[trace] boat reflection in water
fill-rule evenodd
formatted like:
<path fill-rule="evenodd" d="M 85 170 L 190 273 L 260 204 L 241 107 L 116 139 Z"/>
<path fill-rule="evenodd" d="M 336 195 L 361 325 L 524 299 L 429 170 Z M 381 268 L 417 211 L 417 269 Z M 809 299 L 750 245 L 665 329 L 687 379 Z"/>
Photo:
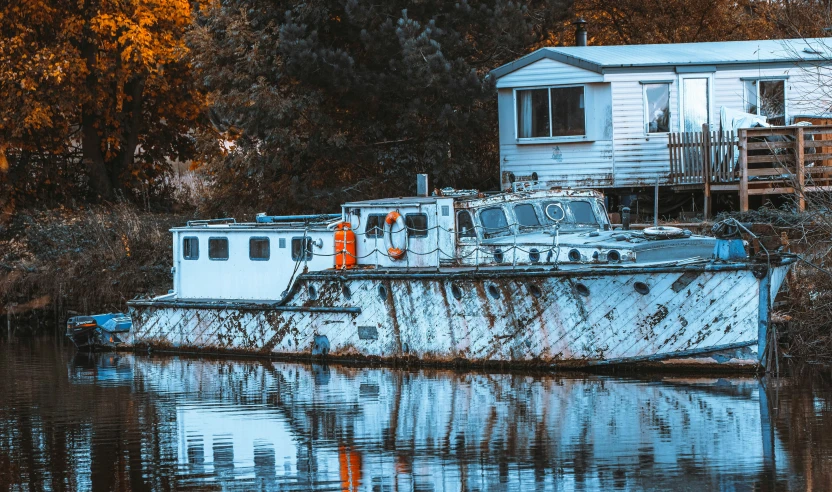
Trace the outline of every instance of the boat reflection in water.
<path fill-rule="evenodd" d="M 597 488 L 643 488 L 664 487 L 731 488 L 738 484 L 782 482 L 785 477 L 774 472 L 790 468 L 786 455 L 769 422 L 769 404 L 758 380 L 687 377 L 635 380 L 593 376 L 531 376 L 426 370 L 407 372 L 384 369 L 361 369 L 333 366 L 176 359 L 136 358 L 137 379 L 154 392 L 189 396 L 176 402 L 179 478 L 186 482 L 203 480 L 305 489 L 380 490 L 459 490 Z"/>

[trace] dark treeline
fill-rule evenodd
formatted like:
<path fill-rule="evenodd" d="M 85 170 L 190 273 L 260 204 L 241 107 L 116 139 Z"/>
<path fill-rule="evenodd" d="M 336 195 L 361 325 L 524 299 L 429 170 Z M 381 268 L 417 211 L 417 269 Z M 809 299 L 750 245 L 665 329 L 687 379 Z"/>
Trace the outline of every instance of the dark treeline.
<path fill-rule="evenodd" d="M 498 184 L 499 153 L 495 88 L 488 71 L 542 46 L 573 43 L 571 20 L 583 15 L 589 22 L 590 44 L 662 43 L 819 35 L 829 22 L 830 1 L 794 0 L 775 2 L 711 0 L 623 0 L 619 2 L 580 0 L 397 1 L 374 3 L 352 0 L 316 0 L 301 3 L 264 0 L 165 0 L 146 5 L 105 0 L 5 2 L 0 22 L 0 110 L 0 210 L 6 223 L 16 207 L 48 207 L 125 199 L 156 207 L 181 201 L 172 169 L 196 169 L 202 187 L 188 188 L 201 215 L 334 210 L 342 200 L 412 193 L 414 173 L 427 172 L 436 186 L 493 188 Z"/>

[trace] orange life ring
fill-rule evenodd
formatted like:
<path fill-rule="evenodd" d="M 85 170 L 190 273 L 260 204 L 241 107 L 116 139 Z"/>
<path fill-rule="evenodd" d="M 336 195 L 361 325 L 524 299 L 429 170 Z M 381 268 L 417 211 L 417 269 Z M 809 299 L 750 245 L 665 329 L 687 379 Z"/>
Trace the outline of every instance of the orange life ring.
<path fill-rule="evenodd" d="M 406 251 L 406 225 L 404 219 L 400 213 L 396 210 L 389 212 L 385 219 L 384 232 L 384 240 L 388 255 L 392 260 L 399 260 L 405 257 Z M 405 234 L 399 234 L 405 239 L 400 248 L 393 243 L 393 235 L 402 232 Z M 393 224 L 398 227 L 394 232 L 393 228 Z"/>

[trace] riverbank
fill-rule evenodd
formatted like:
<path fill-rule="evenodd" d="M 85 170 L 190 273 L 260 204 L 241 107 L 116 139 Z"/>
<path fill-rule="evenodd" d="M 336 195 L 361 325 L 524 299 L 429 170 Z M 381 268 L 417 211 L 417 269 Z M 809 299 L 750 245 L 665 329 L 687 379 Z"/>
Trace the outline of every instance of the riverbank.
<path fill-rule="evenodd" d="M 73 313 L 89 313 L 126 310 L 125 302 L 138 295 L 165 293 L 170 287 L 172 279 L 170 272 L 171 241 L 168 229 L 189 219 L 185 214 L 143 212 L 128 203 L 74 210 L 60 209 L 44 211 L 21 210 L 17 212 L 9 223 L 0 225 L 0 316 L 10 317 L 19 330 L 46 331 L 55 325 L 60 332 L 64 320 Z"/>

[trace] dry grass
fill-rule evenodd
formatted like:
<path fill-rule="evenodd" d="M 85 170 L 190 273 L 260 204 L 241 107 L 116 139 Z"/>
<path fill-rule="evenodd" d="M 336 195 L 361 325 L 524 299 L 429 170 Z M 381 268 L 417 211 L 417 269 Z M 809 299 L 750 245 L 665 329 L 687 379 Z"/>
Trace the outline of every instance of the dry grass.
<path fill-rule="evenodd" d="M 171 286 L 170 264 L 171 250 L 170 227 L 182 224 L 188 219 L 181 215 L 145 213 L 128 204 L 119 204 L 112 206 L 99 206 L 80 211 L 57 210 L 47 211 L 18 211 L 7 226 L 0 226 L 0 314 L 11 313 L 15 318 L 46 311 L 62 322 L 69 311 L 88 313 L 124 310 L 126 301 L 138 295 L 165 293 Z"/>

